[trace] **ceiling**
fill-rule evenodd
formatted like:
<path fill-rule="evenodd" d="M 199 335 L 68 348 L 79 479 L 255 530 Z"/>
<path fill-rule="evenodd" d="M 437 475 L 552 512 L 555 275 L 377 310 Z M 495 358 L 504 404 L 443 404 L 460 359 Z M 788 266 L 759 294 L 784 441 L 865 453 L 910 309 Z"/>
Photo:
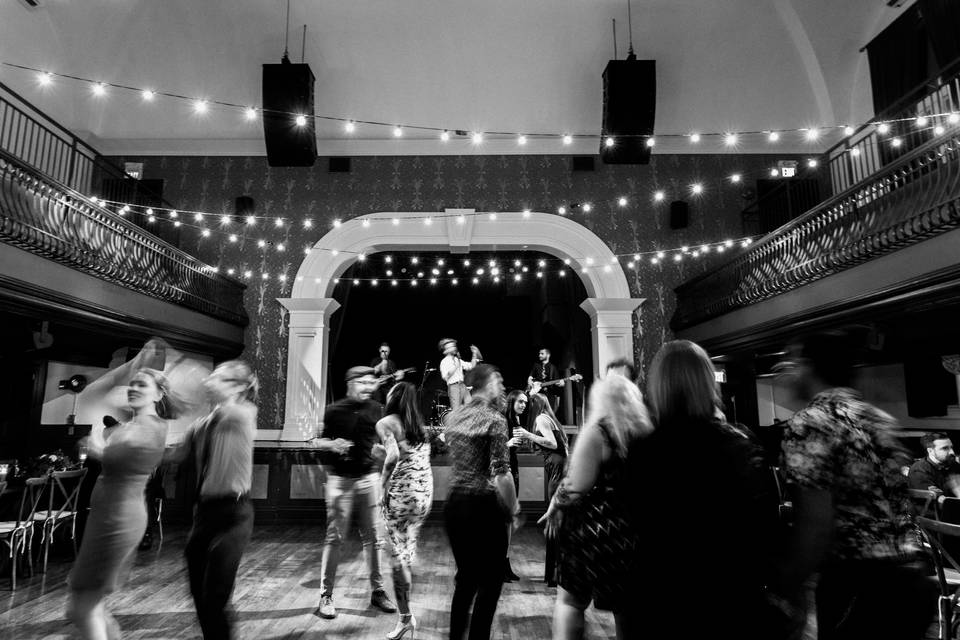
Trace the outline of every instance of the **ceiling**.
<path fill-rule="evenodd" d="M 511 136 L 474 145 L 466 138 L 440 142 L 435 132 L 409 130 L 412 125 L 464 130 L 596 135 L 601 125 L 601 72 L 614 52 L 611 20 L 615 18 L 619 58 L 627 54 L 626 0 L 290 0 L 290 54 L 299 63 L 304 23 L 307 27 L 304 54 L 316 77 L 316 114 L 407 125 L 403 139 L 394 139 L 391 127 L 364 125 L 348 136 L 339 122 L 317 121 L 321 155 L 511 153 L 596 153 L 597 138 L 577 138 L 567 147 L 556 138 L 533 139 L 522 149 Z M 657 60 L 657 133 L 719 132 L 810 127 L 863 122 L 872 115 L 868 64 L 860 48 L 904 10 L 873 0 L 633 0 L 633 46 L 639 58 Z M 35 9 L 22 0 L 9 0 L 0 6 L 0 61 L 114 83 L 245 105 L 259 105 L 261 64 L 279 62 L 284 49 L 286 0 L 39 0 Z M 193 114 L 190 102 L 161 98 L 145 104 L 139 93 L 111 89 L 104 97 L 93 97 L 90 85 L 61 78 L 41 88 L 35 74 L 2 65 L 0 80 L 106 153 L 173 154 L 264 154 L 260 122 L 246 122 L 240 111 L 214 109 L 204 117 Z M 655 151 L 729 152 L 718 139 L 704 139 L 694 150 L 686 139 L 660 137 Z M 831 139 L 810 143 L 785 134 L 779 152 L 824 150 Z M 738 152 L 770 151 L 769 142 L 760 136 L 742 139 Z"/>

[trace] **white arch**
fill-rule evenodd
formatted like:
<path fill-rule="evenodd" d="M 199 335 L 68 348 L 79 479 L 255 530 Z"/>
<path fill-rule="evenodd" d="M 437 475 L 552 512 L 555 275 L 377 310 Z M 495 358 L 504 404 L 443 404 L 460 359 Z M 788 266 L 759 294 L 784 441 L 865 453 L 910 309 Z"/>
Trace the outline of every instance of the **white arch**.
<path fill-rule="evenodd" d="M 329 319 L 340 306 L 332 297 L 335 282 L 358 258 L 358 254 L 388 251 L 447 251 L 460 254 L 478 251 L 527 249 L 542 252 L 570 262 L 570 268 L 583 281 L 588 298 L 580 305 L 590 317 L 594 376 L 599 375 L 602 366 L 616 357 L 633 356 L 633 314 L 644 300 L 631 297 L 626 277 L 618 259 L 604 242 L 587 228 L 562 216 L 537 212 L 497 212 L 494 220 L 487 214 L 478 215 L 473 209 L 448 209 L 443 212 L 380 212 L 357 217 L 340 224 L 322 237 L 300 266 L 290 298 L 277 299 L 289 311 L 289 337 L 285 419 L 281 440 L 301 441 L 319 432 L 326 395 Z"/>
<path fill-rule="evenodd" d="M 571 266 L 584 282 L 589 298 L 630 298 L 630 293 L 625 274 L 607 245 L 586 227 L 559 215 L 534 212 L 497 213 L 494 221 L 487 215 L 476 215 L 473 209 L 448 209 L 442 213 L 385 212 L 368 214 L 346 221 L 322 237 L 300 267 L 292 293 L 292 298 L 324 298 L 332 295 L 335 280 L 357 260 L 357 254 L 387 251 L 446 250 L 456 253 L 467 253 L 471 251 L 525 249 L 540 251 L 562 259 L 571 259 Z M 424 217 L 431 217 L 432 225 L 424 224 Z M 398 226 L 391 223 L 393 219 L 399 220 Z M 612 265 L 608 272 L 604 267 Z"/>

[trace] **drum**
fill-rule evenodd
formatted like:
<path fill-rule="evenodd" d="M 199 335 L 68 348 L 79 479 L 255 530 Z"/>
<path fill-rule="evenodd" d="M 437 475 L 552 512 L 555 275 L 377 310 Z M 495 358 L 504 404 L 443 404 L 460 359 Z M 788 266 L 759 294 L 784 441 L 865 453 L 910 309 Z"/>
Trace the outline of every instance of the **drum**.
<path fill-rule="evenodd" d="M 445 429 L 448 425 L 447 420 L 452 411 L 450 408 L 445 408 L 445 410 L 439 413 L 437 423 L 439 426 Z"/>
<path fill-rule="evenodd" d="M 430 420 L 430 424 L 437 426 L 442 426 L 441 417 L 450 411 L 449 406 L 438 402 L 434 402 L 431 413 Z"/>

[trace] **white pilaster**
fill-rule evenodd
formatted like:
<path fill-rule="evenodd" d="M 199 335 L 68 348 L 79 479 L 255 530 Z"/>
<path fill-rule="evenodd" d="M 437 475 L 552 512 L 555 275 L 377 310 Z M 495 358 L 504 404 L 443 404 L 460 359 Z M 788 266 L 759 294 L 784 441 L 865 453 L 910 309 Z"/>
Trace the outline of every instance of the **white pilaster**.
<path fill-rule="evenodd" d="M 292 441 L 303 441 L 318 434 L 325 406 L 327 379 L 326 365 L 329 361 L 328 344 L 330 317 L 341 305 L 332 298 L 278 298 L 277 300 L 289 311 L 289 334 L 286 397 L 283 429 L 279 440 Z"/>
<path fill-rule="evenodd" d="M 591 330 L 594 379 L 600 378 L 608 362 L 621 357 L 633 360 L 633 314 L 644 302 L 645 298 L 587 298 L 579 305 L 591 317 Z"/>

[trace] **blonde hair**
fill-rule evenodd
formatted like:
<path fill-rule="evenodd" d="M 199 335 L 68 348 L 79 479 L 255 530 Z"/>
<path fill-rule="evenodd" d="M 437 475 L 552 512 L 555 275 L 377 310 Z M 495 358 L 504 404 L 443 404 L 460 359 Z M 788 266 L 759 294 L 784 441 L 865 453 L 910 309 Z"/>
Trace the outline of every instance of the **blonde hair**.
<path fill-rule="evenodd" d="M 218 365 L 216 369 L 225 368 L 233 372 L 230 380 L 239 384 L 245 385 L 245 388 L 241 395 L 242 398 L 252 403 L 256 403 L 258 398 L 259 386 L 258 378 L 248 363 L 242 360 L 229 360 Z"/>
<path fill-rule="evenodd" d="M 648 377 L 647 396 L 658 424 L 680 421 L 712 421 L 721 405 L 721 401 L 715 378 L 715 370 L 707 352 L 697 344 L 686 340 L 678 340 L 665 343 L 653 360 Z"/>
<path fill-rule="evenodd" d="M 653 432 L 653 428 L 639 388 L 632 382 L 620 374 L 612 373 L 592 384 L 589 395 L 589 411 L 585 426 L 596 426 L 604 422 L 618 456 L 625 457 L 632 441 L 646 436 Z"/>
<path fill-rule="evenodd" d="M 144 367 L 138 370 L 136 374 L 143 374 L 151 378 L 154 382 L 161 394 L 160 400 L 156 402 L 156 408 L 157 416 L 163 419 L 175 419 L 184 413 L 186 403 L 177 393 L 172 390 L 169 380 L 164 373 L 156 369 Z"/>

